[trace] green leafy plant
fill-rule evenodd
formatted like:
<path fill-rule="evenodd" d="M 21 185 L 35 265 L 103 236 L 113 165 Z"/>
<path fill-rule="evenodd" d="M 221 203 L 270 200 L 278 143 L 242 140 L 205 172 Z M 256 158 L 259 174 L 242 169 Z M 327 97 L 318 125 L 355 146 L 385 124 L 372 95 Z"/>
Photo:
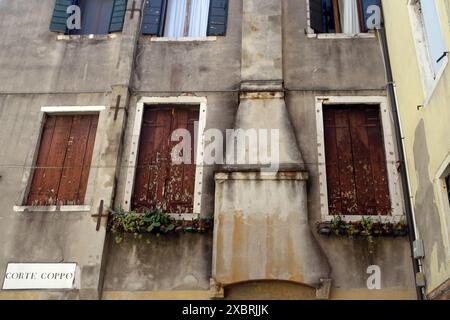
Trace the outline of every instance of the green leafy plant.
<path fill-rule="evenodd" d="M 321 222 L 317 222 L 317 230 L 320 235 L 334 235 L 338 237 L 346 237 L 352 239 L 356 237 L 365 238 L 368 242 L 368 249 L 370 253 L 373 253 L 374 249 L 375 238 L 379 237 L 394 236 L 392 237 L 406 236 L 408 233 L 407 225 L 403 222 L 398 222 L 394 224 L 391 222 L 383 222 L 380 216 L 378 220 L 376 220 L 372 217 L 364 217 L 358 221 L 347 222 L 342 216 L 338 215 L 332 217 L 331 221 Z"/>
<path fill-rule="evenodd" d="M 108 226 L 116 241 L 118 243 L 122 242 L 125 234 L 133 234 L 137 238 L 142 238 L 143 235 L 154 235 L 158 237 L 162 235 L 178 232 L 199 233 L 204 233 L 211 229 L 212 225 L 212 218 L 204 218 L 188 220 L 177 220 L 173 218 L 168 214 L 162 212 L 158 209 L 150 209 L 143 212 L 139 212 L 133 211 L 127 212 L 121 209 L 115 210 L 110 209 L 110 218 Z"/>
<path fill-rule="evenodd" d="M 332 217 L 331 221 L 321 222 L 317 222 L 317 230 L 319 234 L 326 235 L 334 235 L 340 237 L 347 237 L 351 238 L 359 236 L 368 238 L 386 236 L 406 236 L 408 233 L 407 225 L 403 222 L 398 222 L 394 224 L 391 222 L 383 222 L 382 219 L 376 220 L 372 217 L 363 217 L 362 220 L 349 222 L 345 220 L 341 215 Z"/>

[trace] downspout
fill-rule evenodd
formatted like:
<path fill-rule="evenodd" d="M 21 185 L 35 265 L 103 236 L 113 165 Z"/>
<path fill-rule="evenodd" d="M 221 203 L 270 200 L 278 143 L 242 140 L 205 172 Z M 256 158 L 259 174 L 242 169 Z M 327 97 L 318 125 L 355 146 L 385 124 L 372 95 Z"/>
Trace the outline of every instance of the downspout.
<path fill-rule="evenodd" d="M 417 232 L 410 190 L 410 186 L 408 178 L 408 171 L 403 140 L 404 138 L 402 130 L 398 105 L 396 87 L 393 77 L 387 40 L 384 23 L 384 12 L 382 4 L 382 1 L 380 1 L 382 20 L 380 28 L 377 28 L 377 34 L 381 42 L 383 56 L 387 81 L 387 88 L 394 117 L 395 138 L 398 151 L 400 166 L 400 172 L 406 215 L 411 254 L 414 273 L 416 292 L 418 300 L 424 300 L 424 296 L 422 287 L 418 285 L 417 276 L 421 271 L 421 267 L 418 260 L 414 258 L 414 243 L 417 239 Z"/>

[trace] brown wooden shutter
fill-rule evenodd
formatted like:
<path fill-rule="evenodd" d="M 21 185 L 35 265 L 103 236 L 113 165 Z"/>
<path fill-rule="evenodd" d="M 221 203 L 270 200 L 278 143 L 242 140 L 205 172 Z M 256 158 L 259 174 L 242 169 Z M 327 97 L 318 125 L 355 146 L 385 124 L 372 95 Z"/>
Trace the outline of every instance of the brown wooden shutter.
<path fill-rule="evenodd" d="M 199 120 L 199 111 L 181 107 L 156 107 L 152 106 L 145 109 L 143 117 L 143 121 L 140 138 L 139 150 L 132 205 L 134 209 L 141 211 L 146 208 L 160 208 L 167 213 L 193 213 L 193 201 L 196 164 L 186 164 L 174 165 L 171 160 L 171 150 L 178 142 L 171 142 L 172 132 L 177 129 L 188 129 L 191 134 L 191 141 L 192 151 L 191 159 L 194 159 L 194 122 Z"/>
<path fill-rule="evenodd" d="M 98 119 L 98 115 L 71 115 L 57 116 L 49 115 L 46 120 L 42 134 L 40 146 L 32 181 L 27 201 L 27 205 L 75 205 L 84 204 L 84 200 L 92 156 Z"/>
<path fill-rule="evenodd" d="M 330 215 L 388 215 L 391 207 L 390 201 L 382 133 L 379 109 L 377 106 L 357 105 L 359 106 L 332 106 L 324 108 L 325 147 L 328 193 L 329 209 Z"/>

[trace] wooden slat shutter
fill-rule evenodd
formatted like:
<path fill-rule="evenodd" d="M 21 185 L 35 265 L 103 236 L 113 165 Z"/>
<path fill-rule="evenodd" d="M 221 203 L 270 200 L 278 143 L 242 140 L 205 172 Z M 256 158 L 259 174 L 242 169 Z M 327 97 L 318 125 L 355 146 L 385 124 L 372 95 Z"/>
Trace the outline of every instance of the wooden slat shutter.
<path fill-rule="evenodd" d="M 228 0 L 211 0 L 209 12 L 209 16 L 207 32 L 207 36 L 224 36 L 226 35 L 228 15 L 228 4 L 229 6 Z"/>
<path fill-rule="evenodd" d="M 50 30 L 54 32 L 60 32 L 65 33 L 67 30 L 67 20 L 69 16 L 67 13 L 67 8 L 72 5 L 77 3 L 77 1 L 71 0 L 56 0 L 50 26 Z"/>
<path fill-rule="evenodd" d="M 167 0 L 146 0 L 144 8 L 144 13 L 142 29 L 142 33 L 146 35 L 162 36 L 163 32 L 164 21 L 166 9 Z"/>
<path fill-rule="evenodd" d="M 171 161 L 168 165 L 168 178 L 166 182 L 165 195 L 167 206 L 167 212 L 174 213 L 193 213 L 194 190 L 195 184 L 195 174 L 196 170 L 194 148 L 195 126 L 195 122 L 199 120 L 199 112 L 198 108 L 194 109 L 186 108 L 177 108 L 172 115 L 171 133 L 178 129 L 186 129 L 190 132 L 191 142 L 191 146 L 190 155 L 191 163 L 174 164 Z M 176 141 L 171 144 L 170 151 L 180 142 Z"/>
<path fill-rule="evenodd" d="M 323 0 L 309 0 L 310 6 L 310 27 L 316 31 L 316 32 L 321 33 L 326 32 L 324 31 L 323 18 L 323 8 L 322 4 Z"/>
<path fill-rule="evenodd" d="M 324 108 L 325 147 L 329 209 L 330 215 L 388 215 L 391 207 L 390 201 L 382 131 L 379 110 L 378 106 L 336 106 Z"/>
<path fill-rule="evenodd" d="M 153 108 L 146 108 L 144 112 L 140 138 L 139 149 L 132 204 L 133 209 L 140 211 L 145 208 L 164 207 L 164 186 L 167 175 L 167 162 L 169 161 L 170 153 L 168 149 L 171 132 L 171 109 L 159 109 Z"/>
<path fill-rule="evenodd" d="M 31 185 L 27 200 L 27 205 L 75 205 L 84 204 L 84 200 L 92 156 L 98 119 L 98 115 L 77 115 L 75 116 L 48 116 L 43 130 L 39 151 Z"/>
<path fill-rule="evenodd" d="M 114 3 L 111 20 L 110 23 L 109 31 L 110 33 L 114 32 L 118 32 L 122 31 L 125 18 L 125 16 L 127 5 L 127 1 L 129 0 L 115 0 Z"/>

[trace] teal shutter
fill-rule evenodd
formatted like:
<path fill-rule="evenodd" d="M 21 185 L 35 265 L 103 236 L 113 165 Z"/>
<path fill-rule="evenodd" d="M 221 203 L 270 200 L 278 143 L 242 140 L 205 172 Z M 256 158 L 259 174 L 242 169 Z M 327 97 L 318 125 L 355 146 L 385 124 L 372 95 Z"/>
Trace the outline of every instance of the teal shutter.
<path fill-rule="evenodd" d="M 111 20 L 110 25 L 109 32 L 118 32 L 122 31 L 127 7 L 127 1 L 129 0 L 115 0 L 114 3 Z"/>
<path fill-rule="evenodd" d="M 228 0 L 211 0 L 210 6 L 208 26 L 207 33 L 208 36 L 225 36 L 227 28 L 228 12 Z"/>
<path fill-rule="evenodd" d="M 163 36 L 163 24 L 164 26 L 166 8 L 167 0 L 145 0 L 144 13 L 142 28 L 142 33 L 146 35 Z"/>
<path fill-rule="evenodd" d="M 67 29 L 67 18 L 68 20 L 67 8 L 72 5 L 76 3 L 76 1 L 70 0 L 56 0 L 50 26 L 50 30 L 54 32 L 59 32 L 66 33 Z"/>

